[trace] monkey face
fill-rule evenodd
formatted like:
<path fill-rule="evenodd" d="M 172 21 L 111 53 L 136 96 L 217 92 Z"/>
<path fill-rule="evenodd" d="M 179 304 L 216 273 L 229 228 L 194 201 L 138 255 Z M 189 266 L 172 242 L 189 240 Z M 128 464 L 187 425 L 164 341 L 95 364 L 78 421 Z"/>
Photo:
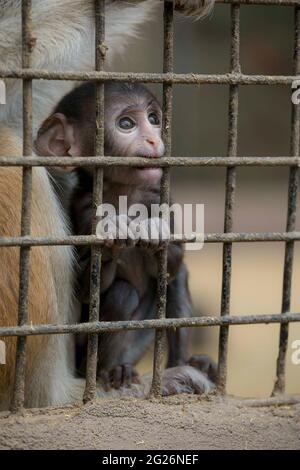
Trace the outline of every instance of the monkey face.
<path fill-rule="evenodd" d="M 136 186 L 156 186 L 160 181 L 162 174 L 161 168 L 155 168 L 155 159 L 162 157 L 165 150 L 161 135 L 162 112 L 159 103 L 149 90 L 141 84 L 116 84 L 112 83 L 105 86 L 105 156 L 145 157 L 153 160 L 153 166 L 136 168 L 116 167 L 105 169 L 105 177 L 108 181 Z M 55 112 L 44 122 L 39 132 L 35 145 L 37 153 L 41 155 L 58 156 L 88 156 L 94 154 L 95 127 L 95 89 L 94 84 L 88 83 L 82 85 L 63 98 L 56 108 Z M 84 171 L 91 172 L 92 170 L 88 168 Z"/>
<path fill-rule="evenodd" d="M 106 154 L 114 156 L 142 157 L 151 158 L 155 165 L 155 159 L 162 157 L 165 149 L 161 136 L 161 127 L 162 115 L 160 107 L 155 99 L 144 101 L 132 101 L 121 110 L 117 107 L 111 109 L 111 113 L 106 118 Z M 153 167 L 142 167 L 138 168 L 121 168 L 108 170 L 108 176 L 115 181 L 125 180 L 131 184 L 154 185 L 160 181 L 162 174 L 162 169 Z"/>

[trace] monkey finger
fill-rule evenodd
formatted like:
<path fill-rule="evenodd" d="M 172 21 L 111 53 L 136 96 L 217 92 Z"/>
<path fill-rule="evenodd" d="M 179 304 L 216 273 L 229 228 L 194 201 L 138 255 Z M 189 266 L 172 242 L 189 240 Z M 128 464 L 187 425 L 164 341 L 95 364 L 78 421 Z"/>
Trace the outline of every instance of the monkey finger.
<path fill-rule="evenodd" d="M 141 382 L 140 377 L 138 373 L 134 367 L 132 370 L 132 383 L 135 384 L 140 384 Z"/>
<path fill-rule="evenodd" d="M 140 383 L 138 374 L 134 368 L 131 364 L 124 364 L 123 367 L 123 385 L 130 388 L 133 383 Z"/>
<path fill-rule="evenodd" d="M 193 355 L 186 363 L 195 368 L 196 368 L 206 375 L 211 381 L 215 383 L 217 382 L 218 372 L 218 367 L 216 363 L 207 355 Z"/>
<path fill-rule="evenodd" d="M 165 220 L 158 217 L 154 217 L 154 218 L 149 219 L 149 224 L 151 236 L 151 242 L 155 245 L 159 245 L 161 246 L 167 243 L 167 242 L 170 238 L 170 229 L 168 224 Z"/>
<path fill-rule="evenodd" d="M 116 389 L 118 389 L 121 387 L 122 383 L 122 366 L 116 366 L 110 373 L 111 383 L 112 387 Z"/>
<path fill-rule="evenodd" d="M 142 244 L 149 243 L 150 237 L 149 229 L 148 220 L 144 221 L 142 221 L 138 226 L 138 238 L 141 243 Z"/>
<path fill-rule="evenodd" d="M 108 392 L 110 389 L 111 388 L 109 375 L 107 370 L 102 370 L 100 369 L 97 374 L 101 384 L 106 392 Z"/>
<path fill-rule="evenodd" d="M 103 246 L 108 248 L 112 248 L 114 246 L 115 240 L 113 239 L 107 239 L 109 238 L 103 240 Z"/>
<path fill-rule="evenodd" d="M 128 234 L 126 242 L 126 245 L 130 247 L 135 245 L 137 242 L 137 238 L 138 240 L 136 233 L 128 227 Z"/>
<path fill-rule="evenodd" d="M 119 251 L 127 246 L 127 240 L 123 238 L 120 239 L 118 238 L 114 240 L 114 244 L 117 248 Z"/>
<path fill-rule="evenodd" d="M 118 237 L 118 241 L 117 243 L 121 246 L 133 246 L 135 243 L 136 236 L 134 232 L 129 226 L 130 223 L 132 223 L 127 215 L 123 214 L 122 214 L 118 216 L 117 231 Z"/>
<path fill-rule="evenodd" d="M 133 378 L 132 370 L 133 372 L 132 365 L 130 364 L 124 364 L 123 367 L 123 385 L 126 387 L 130 388 L 132 384 L 132 376 Z"/>

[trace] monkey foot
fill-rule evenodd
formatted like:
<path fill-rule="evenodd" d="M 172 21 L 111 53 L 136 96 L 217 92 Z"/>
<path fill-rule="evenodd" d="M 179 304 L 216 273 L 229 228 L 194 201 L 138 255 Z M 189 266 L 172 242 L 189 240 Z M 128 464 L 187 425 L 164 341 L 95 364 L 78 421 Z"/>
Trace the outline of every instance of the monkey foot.
<path fill-rule="evenodd" d="M 132 384 L 140 384 L 139 375 L 133 366 L 134 365 L 128 364 L 121 364 L 109 370 L 100 368 L 98 372 L 98 376 L 105 390 L 105 391 L 109 391 L 111 388 L 118 389 L 124 386 L 125 387 L 130 388 Z"/>
<path fill-rule="evenodd" d="M 207 355 L 194 355 L 187 361 L 186 365 L 177 366 L 165 370 L 163 378 L 162 391 L 163 396 L 185 393 L 192 394 L 199 394 L 208 393 L 214 390 L 216 386 L 217 376 L 217 366 L 213 360 Z"/>
<path fill-rule="evenodd" d="M 216 363 L 207 355 L 193 355 L 187 362 L 187 364 L 195 368 L 200 370 L 206 377 L 214 383 L 218 382 L 217 381 L 218 367 Z"/>

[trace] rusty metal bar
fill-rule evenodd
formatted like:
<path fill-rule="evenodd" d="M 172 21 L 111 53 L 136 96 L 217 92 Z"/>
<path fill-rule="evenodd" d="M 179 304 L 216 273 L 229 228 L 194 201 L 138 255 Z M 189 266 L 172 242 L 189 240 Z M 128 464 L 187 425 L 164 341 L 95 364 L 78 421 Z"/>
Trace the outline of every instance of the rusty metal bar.
<path fill-rule="evenodd" d="M 245 233 L 241 232 L 225 233 L 208 233 L 204 234 L 204 243 L 238 243 L 261 242 L 277 242 L 300 241 L 300 231 L 293 231 L 291 232 L 259 232 Z M 103 241 L 95 235 L 88 235 L 86 236 L 47 237 L 32 237 L 28 236 L 22 237 L 0 237 L 0 247 L 29 246 L 45 246 L 74 245 L 78 246 L 91 245 L 103 245 Z M 184 237 L 180 239 L 173 236 L 170 237 L 170 243 L 195 243 L 202 239 L 202 234 L 194 234 L 189 237 Z M 138 246 L 140 243 L 138 240 L 135 244 Z M 141 243 L 145 246 L 145 240 Z M 118 244 L 119 246 L 121 242 L 119 239 Z"/>
<path fill-rule="evenodd" d="M 89 312 L 89 322 L 95 322 L 99 320 L 100 298 L 100 285 L 101 263 L 101 245 L 93 245 L 91 249 L 90 299 Z M 88 338 L 87 358 L 86 379 L 86 386 L 83 399 L 84 404 L 94 399 L 96 395 L 97 361 L 98 357 L 98 334 L 91 334 Z M 105 0 L 95 0 L 95 67 L 97 71 L 101 71 L 104 67 L 105 53 Z M 96 82 L 96 112 L 95 147 L 95 155 L 104 155 L 104 83 Z M 96 233 L 96 228 L 98 220 L 96 214 L 96 208 L 102 203 L 103 193 L 103 168 L 95 167 L 94 170 L 93 195 L 93 206 L 95 213 L 92 225 L 92 233 Z"/>
<path fill-rule="evenodd" d="M 16 412 L 23 408 L 25 397 L 26 350 L 26 337 L 18 337 L 16 353 L 15 376 L 15 380 L 11 404 L 11 411 Z M 22 246 L 20 250 L 19 277 L 18 324 L 22 326 L 26 324 L 28 320 L 28 306 L 29 274 L 30 246 Z M 32 156 L 32 83 L 31 79 L 23 80 L 23 157 Z M 30 234 L 31 214 L 32 168 L 28 167 L 22 169 L 22 197 L 21 220 L 21 236 L 26 236 Z M 33 46 L 33 39 L 31 33 L 32 22 L 31 11 L 31 0 L 24 0 L 22 3 L 22 68 L 31 67 L 31 54 Z"/>
<path fill-rule="evenodd" d="M 135 167 L 133 166 L 144 167 L 153 166 L 153 163 L 148 158 L 138 157 L 97 156 L 75 157 L 27 157 L 25 161 L 22 157 L 4 156 L 0 156 L 0 167 L 11 167 L 15 166 L 30 167 L 46 166 L 50 167 L 55 166 L 68 166 L 66 165 L 81 167 L 95 166 L 108 167 L 118 166 Z M 283 166 L 290 167 L 300 167 L 300 157 L 279 156 L 277 157 L 259 156 L 237 157 L 217 157 L 167 157 L 159 159 L 155 162 L 155 167 L 195 167 L 199 166 L 216 167 L 238 166 L 279 167 Z"/>
<path fill-rule="evenodd" d="M 228 146 L 228 157 L 234 158 L 237 154 L 238 128 L 238 118 L 239 92 L 238 85 L 230 85 L 229 96 L 229 127 L 228 131 L 229 135 Z M 232 243 L 224 243 L 223 248 L 223 263 L 222 284 L 221 307 L 221 316 L 229 315 L 230 309 L 231 276 L 232 266 Z M 231 5 L 231 71 L 236 74 L 240 73 L 240 5 Z M 235 199 L 236 185 L 236 166 L 227 167 L 226 182 L 225 210 L 224 233 L 232 232 L 233 226 L 233 211 Z M 225 393 L 226 387 L 227 361 L 228 345 L 229 329 L 227 325 L 220 328 L 219 339 L 218 381 L 218 389 L 221 393 Z"/>
<path fill-rule="evenodd" d="M 73 324 L 31 325 L 4 327 L 0 327 L 0 337 L 44 335 L 45 334 L 72 334 L 85 333 L 89 334 L 111 332 L 116 332 L 122 330 L 155 329 L 168 329 L 186 327 L 184 328 L 236 325 L 267 324 L 286 324 L 289 322 L 300 322 L 300 313 L 287 313 L 286 315 L 278 314 L 234 315 L 216 316 L 189 317 L 156 319 L 148 320 L 116 321 L 108 322 L 103 321 Z"/>
<path fill-rule="evenodd" d="M 266 398 L 250 399 L 241 399 L 237 404 L 237 406 L 244 407 L 244 406 L 253 407 L 266 407 L 270 406 L 274 407 L 281 406 L 289 406 L 294 405 L 300 403 L 300 396 L 293 396 L 279 395 L 275 397 L 274 396 Z"/>
<path fill-rule="evenodd" d="M 243 85 L 280 85 L 291 86 L 294 80 L 300 77 L 291 74 L 291 76 L 281 75 L 276 76 L 270 75 L 250 75 L 239 73 L 211 74 L 202 74 L 190 73 L 186 74 L 166 73 L 144 73 L 122 72 L 98 72 L 94 71 L 86 72 L 62 71 L 50 71 L 43 69 L 24 69 L 6 70 L 0 69 L 0 79 L 5 78 L 47 80 L 85 81 L 116 82 L 154 83 L 164 83 L 176 85 L 198 85 L 202 84 L 213 85 L 232 85 L 236 84 Z"/>
<path fill-rule="evenodd" d="M 294 253 L 294 240 L 286 241 L 283 279 L 282 312 L 283 315 L 290 311 Z M 288 342 L 289 324 L 283 324 L 280 329 L 279 352 L 277 360 L 276 379 L 273 391 L 273 395 L 284 392 L 285 388 L 285 367 Z M 288 204 L 286 230 L 289 232 L 295 230 L 296 224 L 297 201 L 299 182 L 299 171 L 298 167 L 291 167 L 289 177 Z M 293 103 L 292 108 L 291 143 L 291 157 L 299 157 L 300 121 L 300 106 Z M 296 6 L 295 11 L 294 27 L 295 29 L 294 50 L 294 67 L 295 73 L 300 73 L 300 8 Z"/>
<path fill-rule="evenodd" d="M 300 0 L 216 0 L 216 3 L 221 4 L 229 4 L 233 5 L 237 4 L 244 5 L 268 5 L 289 6 L 295 6 L 300 4 Z"/>
<path fill-rule="evenodd" d="M 173 69 L 174 55 L 174 6 L 173 1 L 165 0 L 164 5 L 164 56 L 163 73 L 172 73 Z M 166 333 L 165 329 L 157 329 L 155 336 L 153 368 L 153 376 L 150 394 L 153 396 L 160 396 L 164 364 L 164 357 L 166 349 Z M 167 265 L 168 245 L 166 245 L 158 252 L 158 266 L 157 297 L 158 301 L 157 312 L 158 319 L 164 319 L 166 316 L 167 290 Z M 165 158 L 171 157 L 171 146 L 173 93 L 172 84 L 163 83 L 163 128 L 162 135 L 165 146 Z M 161 184 L 160 201 L 161 204 L 169 204 L 170 188 L 170 177 L 169 168 L 165 167 L 163 173 Z"/>

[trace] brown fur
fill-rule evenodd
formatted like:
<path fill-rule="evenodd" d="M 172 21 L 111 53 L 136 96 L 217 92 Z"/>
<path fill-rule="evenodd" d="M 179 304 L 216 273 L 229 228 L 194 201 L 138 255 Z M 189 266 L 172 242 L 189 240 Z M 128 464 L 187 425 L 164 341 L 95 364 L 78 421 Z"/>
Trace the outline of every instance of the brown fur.
<path fill-rule="evenodd" d="M 55 275 L 51 258 L 56 256 L 55 247 L 35 247 L 31 249 L 30 262 L 29 291 L 29 323 L 35 324 L 52 323 L 58 320 L 57 290 L 55 286 Z M 16 247 L 1 247 L 0 252 L 0 326 L 11 326 L 17 324 L 18 310 L 19 268 L 19 257 L 20 249 Z M 22 180 L 22 169 L 12 167 L 2 168 L 0 170 L 0 192 L 1 196 L 0 215 L 0 237 L 20 236 Z M 41 363 L 51 343 L 51 337 L 42 336 L 28 337 L 27 344 L 26 386 L 27 391 L 26 402 L 30 405 L 37 405 L 49 402 L 47 396 L 52 393 L 44 388 L 49 385 L 45 372 L 40 379 L 41 369 L 47 370 L 49 365 Z M 51 195 L 46 194 L 40 177 L 41 169 L 33 169 L 31 234 L 35 236 L 44 236 L 51 233 L 48 218 L 44 216 L 50 208 L 51 200 Z M 6 343 L 6 365 L 0 365 L 0 407 L 7 406 L 14 378 L 16 338 L 1 338 Z M 11 156 L 20 156 L 22 152 L 22 145 L 20 140 L 15 136 L 11 130 L 0 126 L 0 155 Z"/>

